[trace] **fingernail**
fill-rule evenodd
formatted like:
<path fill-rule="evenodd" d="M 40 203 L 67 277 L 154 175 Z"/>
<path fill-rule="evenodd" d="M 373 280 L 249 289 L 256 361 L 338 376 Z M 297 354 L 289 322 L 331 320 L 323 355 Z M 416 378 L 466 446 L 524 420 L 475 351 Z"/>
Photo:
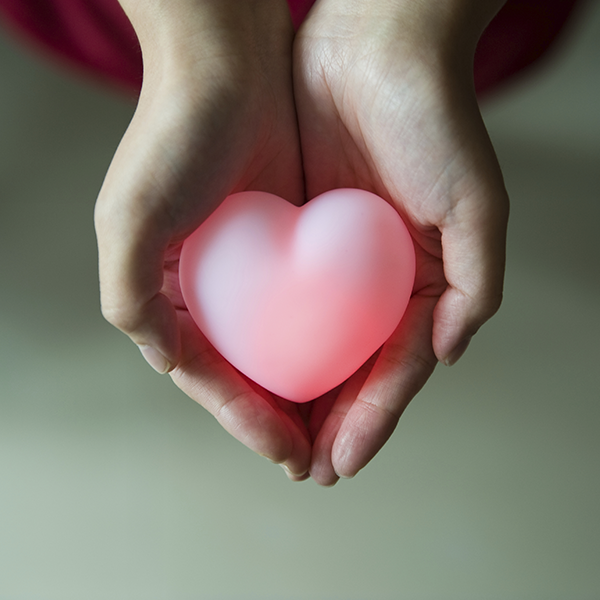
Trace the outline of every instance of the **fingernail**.
<path fill-rule="evenodd" d="M 170 366 L 169 363 L 161 353 L 153 347 L 148 345 L 139 345 L 138 347 L 141 353 L 150 366 L 156 371 L 161 374 L 166 374 L 169 370 Z"/>
<path fill-rule="evenodd" d="M 341 479 L 348 480 L 352 479 L 356 476 L 358 472 L 350 474 L 342 474 L 335 470 L 335 473 L 337 477 Z"/>
<path fill-rule="evenodd" d="M 308 478 L 308 473 L 306 472 L 300 475 L 297 475 L 292 472 L 285 464 L 280 464 L 280 465 L 283 469 L 290 480 L 297 482 L 303 481 Z"/>
<path fill-rule="evenodd" d="M 289 468 L 286 464 L 280 463 L 280 465 L 287 475 L 291 477 L 295 477 L 296 476 Z"/>
<path fill-rule="evenodd" d="M 445 366 L 452 366 L 460 359 L 467 349 L 470 343 L 472 338 L 468 337 L 461 341 L 449 354 L 444 362 Z"/>
<path fill-rule="evenodd" d="M 290 479 L 295 476 L 293 474 L 290 470 L 285 464 L 280 464 L 281 467 Z"/>

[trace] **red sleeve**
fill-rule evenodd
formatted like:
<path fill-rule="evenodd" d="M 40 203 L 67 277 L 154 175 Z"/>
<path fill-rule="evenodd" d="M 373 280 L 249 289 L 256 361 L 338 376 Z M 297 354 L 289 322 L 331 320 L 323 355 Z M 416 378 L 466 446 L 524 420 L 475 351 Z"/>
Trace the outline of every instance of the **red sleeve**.
<path fill-rule="evenodd" d="M 476 88 L 479 95 L 486 94 L 536 62 L 553 44 L 563 30 L 576 5 L 582 4 L 582 0 L 508 0 L 484 33 L 477 48 L 474 69 Z"/>
<path fill-rule="evenodd" d="M 135 33 L 117 0 L 0 0 L 0 17 L 39 49 L 56 57 L 61 61 L 127 90 L 138 93 L 141 86 L 142 76 L 142 64 L 141 53 Z"/>
<path fill-rule="evenodd" d="M 117 0 L 0 0 L 0 14 L 17 29 L 38 45 L 71 64 L 137 93 L 141 85 L 142 75 L 141 55 L 135 34 Z M 482 36 L 477 52 L 475 63 L 475 80 L 478 93 L 485 94 L 524 69 L 541 57 L 557 38 L 579 0 L 509 0 Z M 298 28 L 315 0 L 288 0 L 294 25 Z"/>

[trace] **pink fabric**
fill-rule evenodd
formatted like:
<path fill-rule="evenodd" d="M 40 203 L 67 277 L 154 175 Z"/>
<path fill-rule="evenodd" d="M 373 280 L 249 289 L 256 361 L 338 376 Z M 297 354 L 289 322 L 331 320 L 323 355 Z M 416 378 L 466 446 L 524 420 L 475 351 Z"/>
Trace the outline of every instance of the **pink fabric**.
<path fill-rule="evenodd" d="M 0 0 L 0 15 L 28 40 L 44 52 L 48 51 L 63 61 L 118 86 L 137 93 L 140 89 L 142 78 L 142 59 L 136 35 L 117 0 Z"/>
<path fill-rule="evenodd" d="M 303 20 L 305 19 L 312 6 L 315 2 L 315 0 L 287 0 L 290 10 L 292 20 L 295 28 L 298 29 Z"/>
<path fill-rule="evenodd" d="M 559 37 L 577 5 L 583 4 L 584 0 L 509 0 L 490 24 L 480 40 L 475 58 L 474 71 L 476 89 L 480 96 L 486 94 L 523 71 L 540 59 L 553 45 Z"/>
<path fill-rule="evenodd" d="M 142 60 L 136 37 L 117 0 L 0 0 L 0 15 L 39 47 L 60 57 L 65 61 L 110 82 L 135 93 L 139 93 L 142 77 Z M 476 87 L 479 95 L 491 91 L 539 59 L 557 38 L 579 0 L 509 0 L 486 31 L 479 44 L 474 67 Z M 294 25 L 298 27 L 306 16 L 315 0 L 288 0 Z"/>

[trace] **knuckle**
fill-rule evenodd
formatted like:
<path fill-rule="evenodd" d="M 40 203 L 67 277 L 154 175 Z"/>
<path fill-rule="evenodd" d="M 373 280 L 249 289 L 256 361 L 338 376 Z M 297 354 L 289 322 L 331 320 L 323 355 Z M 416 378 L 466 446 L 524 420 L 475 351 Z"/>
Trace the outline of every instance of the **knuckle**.
<path fill-rule="evenodd" d="M 496 314 L 500 308 L 503 300 L 503 296 L 502 292 L 486 297 L 485 302 L 482 303 L 482 308 L 480 314 L 480 320 L 482 324 L 484 323 Z"/>
<path fill-rule="evenodd" d="M 139 316 L 136 310 L 127 305 L 101 302 L 101 312 L 105 320 L 118 329 L 128 334 L 136 330 L 136 329 L 139 324 Z"/>

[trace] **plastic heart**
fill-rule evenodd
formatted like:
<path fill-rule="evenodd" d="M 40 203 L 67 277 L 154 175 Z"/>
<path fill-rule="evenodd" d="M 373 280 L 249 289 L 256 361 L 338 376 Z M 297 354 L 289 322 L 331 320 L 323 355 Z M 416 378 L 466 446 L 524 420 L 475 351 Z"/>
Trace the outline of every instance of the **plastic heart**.
<path fill-rule="evenodd" d="M 180 261 L 180 283 L 185 303 L 195 322 L 215 348 L 238 370 L 274 394 L 295 402 L 309 401 L 336 387 L 358 369 L 388 338 L 400 322 L 410 298 L 415 276 L 415 253 L 410 234 L 396 210 L 380 197 L 362 190 L 340 189 L 326 192 L 299 208 L 273 194 L 251 191 L 230 195 L 184 243 Z"/>

